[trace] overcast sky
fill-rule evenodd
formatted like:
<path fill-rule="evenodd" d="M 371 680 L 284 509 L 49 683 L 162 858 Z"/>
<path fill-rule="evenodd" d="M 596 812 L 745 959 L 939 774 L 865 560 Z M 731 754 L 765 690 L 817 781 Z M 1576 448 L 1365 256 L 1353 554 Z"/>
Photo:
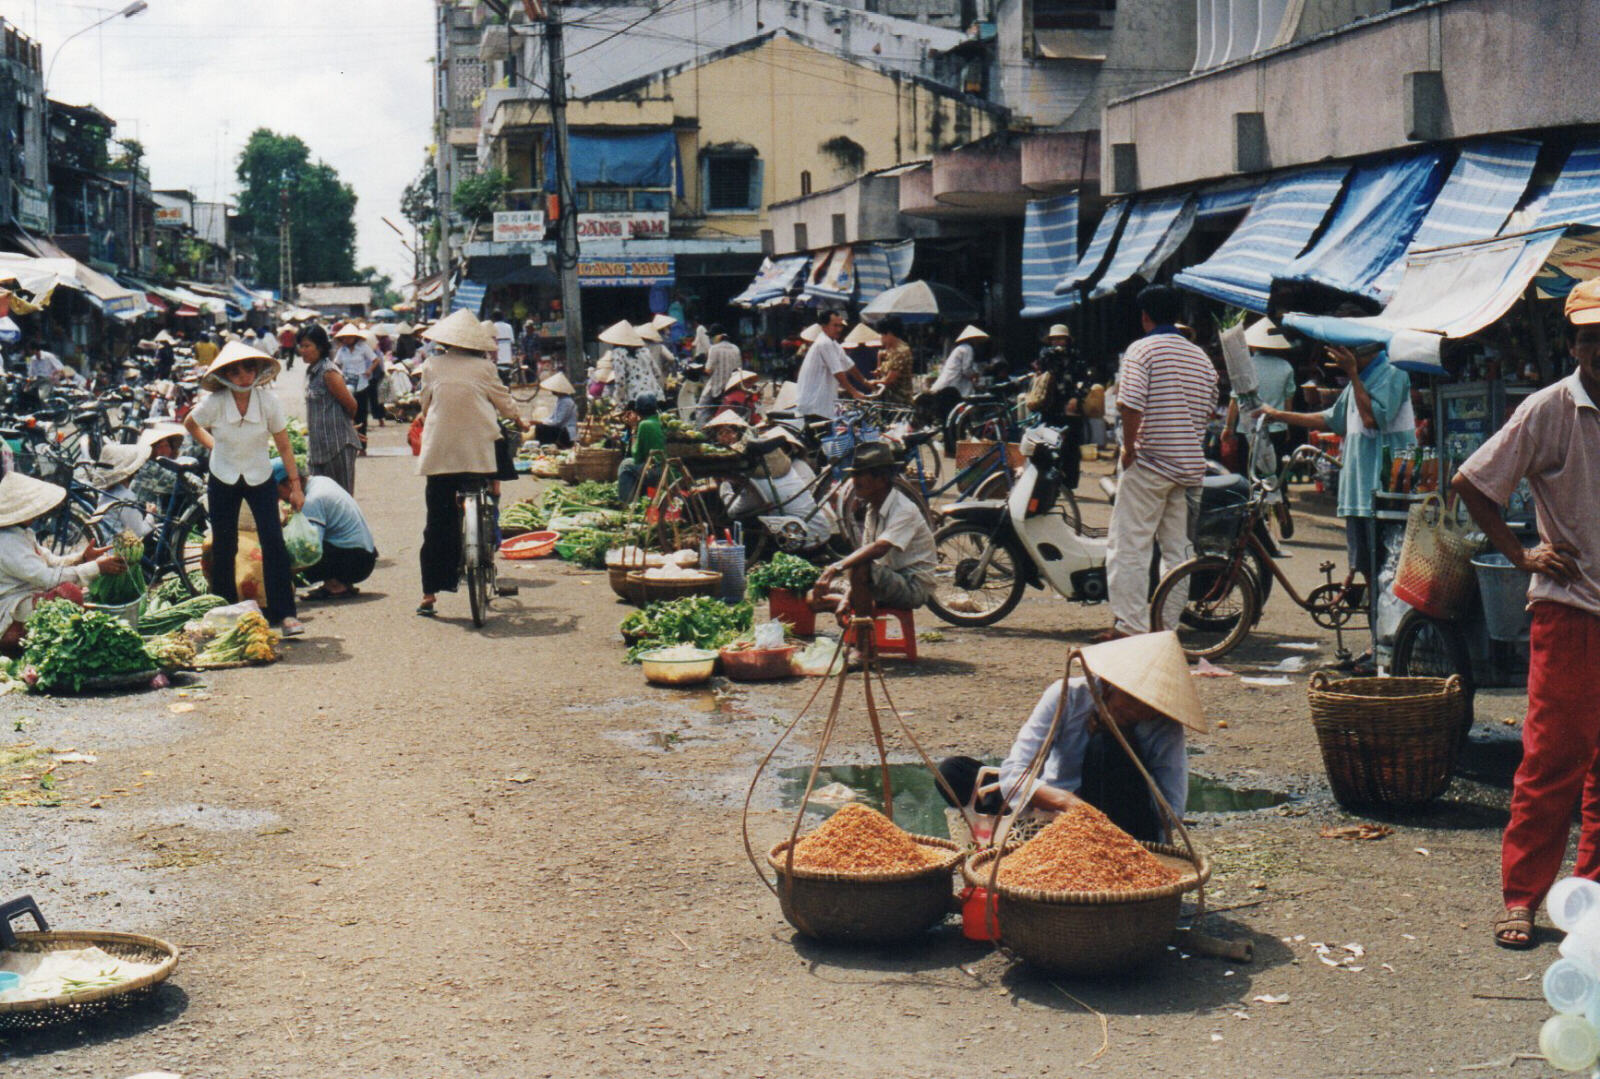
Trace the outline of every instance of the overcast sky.
<path fill-rule="evenodd" d="M 91 103 L 118 121 L 118 137 L 135 136 L 145 145 L 154 187 L 188 189 L 203 200 L 232 199 L 238 154 L 251 131 L 262 126 L 303 138 L 315 159 L 327 160 L 357 192 L 358 264 L 377 266 L 400 283 L 412 278 L 411 255 L 382 220 L 385 215 L 411 234 L 399 211 L 400 192 L 419 170 L 430 137 L 433 4 L 427 0 L 149 0 L 149 10 L 131 18 L 116 18 L 64 45 L 50 77 L 49 96 L 73 104 Z M 66 37 L 123 6 L 110 0 L 90 4 L 61 0 L 0 0 L 0 15 L 41 42 L 45 66 Z"/>

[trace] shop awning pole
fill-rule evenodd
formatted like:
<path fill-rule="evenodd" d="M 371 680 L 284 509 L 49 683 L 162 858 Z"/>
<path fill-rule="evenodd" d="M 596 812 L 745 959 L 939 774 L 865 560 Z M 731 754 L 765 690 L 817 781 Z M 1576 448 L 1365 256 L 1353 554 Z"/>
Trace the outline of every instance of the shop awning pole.
<path fill-rule="evenodd" d="M 549 80 L 558 199 L 557 269 L 560 276 L 566 344 L 566 369 L 569 380 L 576 386 L 585 383 L 587 372 L 582 322 L 580 285 L 578 279 L 578 244 L 576 202 L 573 182 L 567 122 L 567 94 L 560 3 L 551 3 L 548 8 L 545 30 L 550 69 Z"/>

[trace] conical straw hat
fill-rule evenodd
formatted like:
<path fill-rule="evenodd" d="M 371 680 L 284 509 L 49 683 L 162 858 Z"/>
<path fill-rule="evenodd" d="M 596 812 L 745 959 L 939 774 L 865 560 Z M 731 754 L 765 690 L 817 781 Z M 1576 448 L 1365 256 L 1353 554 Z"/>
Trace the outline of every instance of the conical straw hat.
<path fill-rule="evenodd" d="M 644 345 L 644 341 L 632 325 L 623 319 L 609 327 L 599 335 L 598 340 L 603 343 L 617 347 L 630 348 L 639 348 Z"/>
<path fill-rule="evenodd" d="M 498 348 L 492 329 L 484 324 L 468 310 L 463 309 L 456 311 L 421 334 L 426 339 L 447 347 L 473 352 L 488 353 Z"/>
<path fill-rule="evenodd" d="M 1253 323 L 1245 330 L 1245 342 L 1248 348 L 1260 351 L 1290 351 L 1294 346 L 1281 332 L 1275 323 L 1270 318 L 1260 318 Z"/>
<path fill-rule="evenodd" d="M 1197 733 L 1206 733 L 1209 728 L 1183 652 L 1175 633 L 1171 630 L 1132 636 L 1083 648 L 1080 653 L 1087 669 L 1097 677 Z"/>
<path fill-rule="evenodd" d="M 38 517 L 59 505 L 67 493 L 64 488 L 12 470 L 0 478 L 0 527 L 7 527 L 24 523 Z"/>
<path fill-rule="evenodd" d="M 651 322 L 652 326 L 658 331 L 664 331 L 677 323 L 677 320 L 669 315 L 662 313 L 654 316 Z"/>
<path fill-rule="evenodd" d="M 575 392 L 571 383 L 564 373 L 556 372 L 540 382 L 540 387 L 553 393 L 570 395 Z"/>
<path fill-rule="evenodd" d="M 176 437 L 181 438 L 187 435 L 186 429 L 182 426 L 174 423 L 157 423 L 142 431 L 139 436 L 138 444 L 153 447 L 155 443 L 164 441 Z"/>
<path fill-rule="evenodd" d="M 746 383 L 752 383 L 758 381 L 760 376 L 755 372 L 741 369 L 731 373 L 725 383 L 725 391 L 729 390 Z"/>
<path fill-rule="evenodd" d="M 223 387 L 218 373 L 224 368 L 241 362 L 252 361 L 269 365 L 269 370 L 263 375 L 257 376 L 254 386 L 262 386 L 274 379 L 282 368 L 278 361 L 260 350 L 237 341 L 230 341 L 223 347 L 201 377 L 201 385 L 210 390 L 215 390 Z"/>
<path fill-rule="evenodd" d="M 956 338 L 957 344 L 971 340 L 984 340 L 988 339 L 990 335 L 975 325 L 968 325 Z"/>
<path fill-rule="evenodd" d="M 798 336 L 800 339 L 809 343 L 813 343 L 822 335 L 822 326 L 818 323 L 814 323 L 801 330 Z"/>
<path fill-rule="evenodd" d="M 149 444 L 122 445 L 113 443 L 103 446 L 97 468 L 92 472 L 93 485 L 103 490 L 124 482 L 133 476 L 150 459 L 151 449 Z"/>
<path fill-rule="evenodd" d="M 646 322 L 634 326 L 635 331 L 642 340 L 649 342 L 661 342 L 661 337 L 655 328 L 651 323 Z"/>
<path fill-rule="evenodd" d="M 865 323 L 860 323 L 847 334 L 842 343 L 844 348 L 852 348 L 862 346 L 877 347 L 881 344 L 878 332 Z"/>
<path fill-rule="evenodd" d="M 748 422 L 731 409 L 724 409 L 705 424 L 706 429 L 719 426 L 748 427 Z"/>
<path fill-rule="evenodd" d="M 365 338 L 366 332 L 352 320 L 345 323 L 336 331 L 330 336 L 335 339 L 348 338 Z"/>

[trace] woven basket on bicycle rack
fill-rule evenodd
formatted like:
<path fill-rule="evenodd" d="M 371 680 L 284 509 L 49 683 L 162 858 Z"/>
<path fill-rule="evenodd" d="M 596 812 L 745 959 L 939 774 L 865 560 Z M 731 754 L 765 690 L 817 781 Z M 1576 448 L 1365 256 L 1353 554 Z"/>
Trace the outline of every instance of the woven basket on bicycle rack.
<path fill-rule="evenodd" d="M 1333 678 L 1320 670 L 1312 676 L 1308 690 L 1312 719 L 1333 794 L 1341 804 L 1351 808 L 1370 807 L 1404 808 L 1421 806 L 1439 796 L 1450 783 L 1469 713 L 1458 674 L 1446 678 Z"/>

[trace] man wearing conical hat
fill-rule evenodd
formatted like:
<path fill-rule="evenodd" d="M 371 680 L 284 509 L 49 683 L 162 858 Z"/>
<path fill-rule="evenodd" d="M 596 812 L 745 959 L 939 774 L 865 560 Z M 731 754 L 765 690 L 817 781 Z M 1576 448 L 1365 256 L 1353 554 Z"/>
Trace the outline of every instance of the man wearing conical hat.
<path fill-rule="evenodd" d="M 1135 838 L 1151 841 L 1168 840 L 1166 822 L 1145 781 L 1100 716 L 1086 677 L 1054 682 L 1041 696 L 997 772 L 971 757 L 952 757 L 940 762 L 940 771 L 957 795 L 986 815 L 1025 809 L 1037 814 L 1055 814 L 1087 801 Z M 1204 734 L 1209 728 L 1175 632 L 1169 631 L 1132 636 L 1082 649 L 1083 664 L 1097 682 L 1108 712 L 1177 818 L 1185 813 L 1188 783 L 1185 729 Z M 1032 785 L 1024 791 L 1019 783 L 1042 747 L 1046 758 Z M 1059 708 L 1061 717 L 1053 738 L 1049 735 Z"/>
<path fill-rule="evenodd" d="M 102 574 L 116 575 L 126 571 L 124 560 L 104 547 L 87 546 L 77 557 L 56 556 L 39 545 L 32 523 L 56 508 L 66 497 L 65 488 L 13 471 L 0 478 L 0 655 L 19 656 L 28 618 L 39 603 L 62 597 L 82 605 L 84 588 Z"/>

